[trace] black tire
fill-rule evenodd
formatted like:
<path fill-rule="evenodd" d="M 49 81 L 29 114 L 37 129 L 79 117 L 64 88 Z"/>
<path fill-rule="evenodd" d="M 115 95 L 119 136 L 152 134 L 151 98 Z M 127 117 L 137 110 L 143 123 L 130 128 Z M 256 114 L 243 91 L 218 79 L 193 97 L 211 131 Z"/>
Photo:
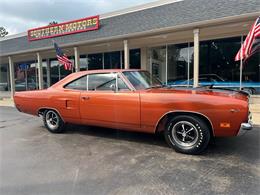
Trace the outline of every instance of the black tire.
<path fill-rule="evenodd" d="M 50 110 L 45 110 L 43 114 L 43 122 L 46 128 L 52 133 L 60 133 L 64 132 L 65 128 L 65 125 L 62 119 L 58 113 L 54 110 L 48 109 Z"/>
<path fill-rule="evenodd" d="M 209 143 L 211 135 L 210 134 L 210 127 L 200 118 L 196 116 L 185 115 L 182 115 L 171 118 L 168 122 L 166 128 L 164 132 L 165 139 L 168 145 L 174 149 L 178 152 L 188 154 L 199 154 L 205 150 Z"/>

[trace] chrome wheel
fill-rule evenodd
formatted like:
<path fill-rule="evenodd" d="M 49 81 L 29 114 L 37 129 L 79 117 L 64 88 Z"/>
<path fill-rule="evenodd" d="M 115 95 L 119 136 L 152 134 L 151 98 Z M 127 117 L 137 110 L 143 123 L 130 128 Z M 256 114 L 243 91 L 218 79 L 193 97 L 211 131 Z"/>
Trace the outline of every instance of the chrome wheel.
<path fill-rule="evenodd" d="M 172 132 L 172 140 L 173 138 L 175 142 L 182 146 L 187 147 L 191 147 L 196 144 L 199 138 L 199 133 L 197 128 L 191 123 L 187 121 L 180 121 L 176 123 L 175 123 L 172 129 L 171 134 Z"/>
<path fill-rule="evenodd" d="M 55 111 L 49 110 L 46 114 L 46 122 L 49 128 L 53 130 L 58 128 L 59 126 L 59 117 Z"/>

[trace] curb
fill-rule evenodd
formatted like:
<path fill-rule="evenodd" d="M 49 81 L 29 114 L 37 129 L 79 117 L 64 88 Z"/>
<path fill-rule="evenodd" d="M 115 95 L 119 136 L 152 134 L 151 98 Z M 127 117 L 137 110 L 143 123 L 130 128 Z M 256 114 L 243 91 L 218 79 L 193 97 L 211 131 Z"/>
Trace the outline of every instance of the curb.
<path fill-rule="evenodd" d="M 11 107 L 15 108 L 15 106 L 13 105 L 1 105 L 0 103 L 0 107 Z"/>

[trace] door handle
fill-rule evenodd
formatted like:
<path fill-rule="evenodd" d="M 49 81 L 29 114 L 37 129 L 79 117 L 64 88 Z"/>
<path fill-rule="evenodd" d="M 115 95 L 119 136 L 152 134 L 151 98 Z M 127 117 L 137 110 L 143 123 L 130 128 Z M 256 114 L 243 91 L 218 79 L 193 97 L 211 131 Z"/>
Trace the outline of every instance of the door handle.
<path fill-rule="evenodd" d="M 87 96 L 83 96 L 82 99 L 83 100 L 89 100 L 91 98 Z"/>

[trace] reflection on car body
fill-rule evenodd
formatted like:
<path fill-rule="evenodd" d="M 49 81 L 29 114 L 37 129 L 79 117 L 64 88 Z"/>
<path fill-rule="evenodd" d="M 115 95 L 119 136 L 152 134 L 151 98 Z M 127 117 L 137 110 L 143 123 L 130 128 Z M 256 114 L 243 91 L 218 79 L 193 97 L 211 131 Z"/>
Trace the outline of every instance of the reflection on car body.
<path fill-rule="evenodd" d="M 202 74 L 200 75 L 199 76 L 199 84 L 203 86 L 208 85 L 214 85 L 215 87 L 230 88 L 235 89 L 239 89 L 240 87 L 240 82 L 238 81 L 226 81 L 222 78 L 219 76 L 215 74 Z M 260 93 L 260 82 L 255 82 L 248 80 L 242 82 L 242 89 L 250 93 L 251 94 Z M 168 85 L 177 86 L 185 86 L 189 85 L 192 86 L 193 84 L 193 79 L 189 79 L 189 80 L 182 78 L 178 78 L 173 80 L 173 79 L 168 81 L 167 83 Z"/>

